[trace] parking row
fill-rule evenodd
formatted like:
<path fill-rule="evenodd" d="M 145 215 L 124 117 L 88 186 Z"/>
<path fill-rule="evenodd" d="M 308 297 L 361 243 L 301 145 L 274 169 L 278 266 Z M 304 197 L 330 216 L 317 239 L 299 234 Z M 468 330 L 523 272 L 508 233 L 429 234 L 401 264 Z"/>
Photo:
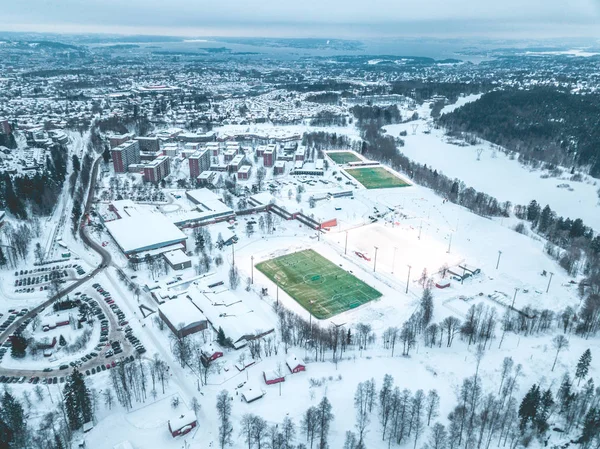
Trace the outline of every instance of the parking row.
<path fill-rule="evenodd" d="M 16 319 L 23 316 L 27 313 L 28 309 L 24 308 L 20 310 L 10 309 L 7 317 L 5 321 L 0 324 L 0 333 L 5 331 L 9 326 L 11 326 Z M 8 339 L 2 343 L 0 347 L 0 363 L 3 358 L 8 352 L 11 346 L 11 341 Z M 23 332 L 26 327 L 32 320 L 32 317 L 25 320 L 15 329 L 15 333 L 19 333 Z"/>
<path fill-rule="evenodd" d="M 8 376 L 0 375 L 0 383 L 10 384 L 13 383 L 17 383 L 22 384 L 27 382 L 34 385 L 40 383 L 46 385 L 64 383 L 68 374 L 64 372 L 64 375 L 43 377 L 37 376 Z M 114 360 L 109 363 L 103 363 L 93 367 L 89 368 L 81 373 L 88 376 L 93 375 L 118 367 L 119 365 L 129 363 L 134 361 L 134 356 L 129 356 L 118 360 Z M 48 368 L 43 371 L 47 373 L 54 371 L 50 368 Z M 61 371 L 66 369 L 69 367 L 65 365 L 61 367 Z"/>
<path fill-rule="evenodd" d="M 117 318 L 119 324 L 124 330 L 126 339 L 128 340 L 135 349 L 138 354 L 143 354 L 147 351 L 144 346 L 134 334 L 128 322 L 124 313 L 116 303 L 109 292 L 102 287 L 98 282 L 92 285 L 103 298 Z M 116 355 L 123 351 L 119 342 L 111 342 L 111 349 L 106 353 Z"/>

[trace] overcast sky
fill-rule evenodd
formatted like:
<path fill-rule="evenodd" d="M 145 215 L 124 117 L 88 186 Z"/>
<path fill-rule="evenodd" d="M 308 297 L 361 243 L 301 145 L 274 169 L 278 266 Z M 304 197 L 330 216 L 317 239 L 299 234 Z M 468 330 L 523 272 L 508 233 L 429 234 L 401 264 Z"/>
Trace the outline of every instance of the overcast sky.
<path fill-rule="evenodd" d="M 600 37 L 600 0 L 361 0 L 86 0 L 2 0 L 0 29 L 5 31 L 76 32 L 96 32 L 138 34 L 156 34 L 190 36 L 216 36 L 355 37 L 440 35 L 506 37 Z"/>

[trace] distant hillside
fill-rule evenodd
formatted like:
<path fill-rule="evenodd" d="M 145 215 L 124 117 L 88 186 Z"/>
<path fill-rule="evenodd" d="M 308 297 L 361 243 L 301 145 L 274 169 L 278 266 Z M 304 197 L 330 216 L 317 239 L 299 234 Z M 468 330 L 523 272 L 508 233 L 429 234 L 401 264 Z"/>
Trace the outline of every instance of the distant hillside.
<path fill-rule="evenodd" d="M 494 91 L 486 94 L 476 101 L 465 105 L 451 113 L 445 114 L 439 119 L 439 123 L 448 129 L 451 133 L 468 132 L 514 151 L 518 151 L 523 159 L 533 159 L 568 166 L 591 166 L 590 175 L 600 178 L 600 94 L 578 95 L 549 88 L 536 88 L 531 90 Z"/>

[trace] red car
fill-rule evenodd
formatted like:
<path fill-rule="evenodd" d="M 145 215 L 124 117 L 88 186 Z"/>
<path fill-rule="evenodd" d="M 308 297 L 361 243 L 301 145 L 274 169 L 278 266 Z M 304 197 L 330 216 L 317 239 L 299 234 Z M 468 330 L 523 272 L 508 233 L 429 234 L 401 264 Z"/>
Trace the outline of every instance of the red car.
<path fill-rule="evenodd" d="M 370 259 L 366 254 L 356 251 L 355 250 L 355 254 L 359 257 L 367 261 L 371 261 L 371 257 Z"/>

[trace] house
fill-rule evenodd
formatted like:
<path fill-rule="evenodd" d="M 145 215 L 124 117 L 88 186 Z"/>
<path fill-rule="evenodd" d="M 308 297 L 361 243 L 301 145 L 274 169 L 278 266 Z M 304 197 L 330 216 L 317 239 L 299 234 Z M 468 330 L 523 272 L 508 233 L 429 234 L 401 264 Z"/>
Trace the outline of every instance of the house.
<path fill-rule="evenodd" d="M 305 363 L 301 359 L 297 357 L 293 354 L 289 354 L 291 355 L 286 359 L 286 364 L 291 372 L 292 373 L 297 373 L 303 371 L 305 371 Z"/>
<path fill-rule="evenodd" d="M 197 426 L 197 421 L 195 417 L 192 413 L 188 412 L 179 416 L 179 417 L 168 421 L 168 428 L 171 433 L 172 437 L 175 437 L 187 434 L 194 428 Z"/>
<path fill-rule="evenodd" d="M 274 370 L 269 370 L 267 371 L 263 371 L 263 377 L 267 385 L 271 385 L 286 381 L 285 380 L 285 377 L 281 375 L 278 371 Z"/>
<path fill-rule="evenodd" d="M 92 421 L 90 421 L 83 424 L 83 432 L 86 433 L 90 431 L 94 428 L 94 425 Z"/>
<path fill-rule="evenodd" d="M 221 349 L 216 346 L 213 342 L 204 345 L 201 349 L 201 354 L 202 360 L 206 365 L 218 358 L 223 357 L 223 353 Z"/>
<path fill-rule="evenodd" d="M 435 285 L 437 288 L 444 289 L 450 286 L 450 281 L 447 279 L 442 279 L 438 281 L 437 281 Z"/>
<path fill-rule="evenodd" d="M 248 387 L 241 391 L 241 395 L 243 399 L 246 403 L 250 403 L 255 401 L 263 397 L 265 393 L 261 390 L 259 388 L 253 387 Z"/>
<path fill-rule="evenodd" d="M 207 329 L 207 322 L 206 318 L 198 308 L 190 301 L 184 297 L 177 297 L 159 306 L 159 316 L 174 334 L 181 338 L 186 336 Z"/>
<path fill-rule="evenodd" d="M 163 253 L 163 257 L 172 269 L 176 270 L 180 270 L 192 267 L 191 258 L 184 253 L 181 249 L 170 251 Z"/>

